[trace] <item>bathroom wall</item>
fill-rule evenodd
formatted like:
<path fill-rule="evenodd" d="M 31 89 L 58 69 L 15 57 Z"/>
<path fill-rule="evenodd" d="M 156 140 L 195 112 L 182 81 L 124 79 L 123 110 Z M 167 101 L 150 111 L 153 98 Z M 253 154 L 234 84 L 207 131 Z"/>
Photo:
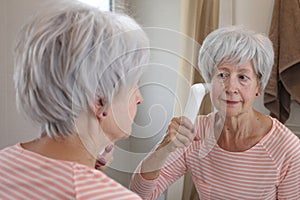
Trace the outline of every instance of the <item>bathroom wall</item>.
<path fill-rule="evenodd" d="M 14 144 L 19 141 L 26 141 L 38 135 L 38 129 L 35 125 L 28 121 L 21 115 L 17 111 L 15 101 L 15 95 L 13 83 L 13 68 L 14 70 L 13 61 L 13 46 L 15 37 L 20 27 L 40 6 L 46 2 L 55 2 L 55 0 L 26 0 L 22 1 L 16 0 L 1 0 L 0 11 L 0 42 L 1 46 L 0 51 L 0 139 L 0 148 Z"/>

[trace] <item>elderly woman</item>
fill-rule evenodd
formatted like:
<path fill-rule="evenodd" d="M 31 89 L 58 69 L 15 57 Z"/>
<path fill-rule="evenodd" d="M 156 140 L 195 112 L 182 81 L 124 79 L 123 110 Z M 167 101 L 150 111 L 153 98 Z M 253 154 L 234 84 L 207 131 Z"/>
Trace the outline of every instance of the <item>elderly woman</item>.
<path fill-rule="evenodd" d="M 18 37 L 15 52 L 15 83 L 18 105 L 30 119 L 41 127 L 40 136 L 35 140 L 8 147 L 0 151 L 0 199 L 141 199 L 137 195 L 122 186 L 95 168 L 97 156 L 100 152 L 112 150 L 110 145 L 117 140 L 129 136 L 138 105 L 143 99 L 137 85 L 141 73 L 142 66 L 148 62 L 149 54 L 147 37 L 134 20 L 126 16 L 102 11 L 74 1 L 68 1 L 44 10 L 23 27 Z M 101 157 L 99 164 L 106 164 Z"/>
<path fill-rule="evenodd" d="M 163 140 L 158 146 L 141 164 L 137 172 L 132 178 L 131 189 L 145 199 L 155 199 L 161 195 L 166 188 L 187 172 L 191 174 L 200 198 L 205 200 L 212 199 L 263 199 L 300 199 L 300 141 L 290 130 L 277 120 L 261 113 L 253 109 L 253 103 L 261 94 L 267 83 L 272 68 L 274 55 L 271 42 L 267 37 L 236 27 L 228 27 L 218 29 L 207 36 L 200 50 L 199 59 L 199 68 L 206 82 L 210 84 L 210 96 L 216 111 L 205 116 L 198 116 L 194 125 L 185 117 L 173 118 Z"/>

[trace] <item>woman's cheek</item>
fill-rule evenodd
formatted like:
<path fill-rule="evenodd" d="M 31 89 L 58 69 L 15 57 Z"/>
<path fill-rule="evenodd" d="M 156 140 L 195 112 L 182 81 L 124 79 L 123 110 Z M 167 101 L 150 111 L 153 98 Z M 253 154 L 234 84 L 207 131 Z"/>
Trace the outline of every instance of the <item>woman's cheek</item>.
<path fill-rule="evenodd" d="M 226 95 L 224 86 L 217 83 L 212 83 L 210 95 L 212 103 L 218 110 L 221 109 L 221 102 L 222 104 L 221 100 L 226 98 L 225 95 Z"/>

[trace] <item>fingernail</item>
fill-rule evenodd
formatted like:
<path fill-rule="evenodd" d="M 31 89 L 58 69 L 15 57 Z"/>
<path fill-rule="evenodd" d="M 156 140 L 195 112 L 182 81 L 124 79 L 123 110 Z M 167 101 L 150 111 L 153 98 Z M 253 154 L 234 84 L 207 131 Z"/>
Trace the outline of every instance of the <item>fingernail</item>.
<path fill-rule="evenodd" d="M 105 164 L 106 166 L 106 160 L 103 158 L 99 158 L 98 160 L 97 158 L 97 163 L 99 163 L 99 164 L 104 166 Z"/>
<path fill-rule="evenodd" d="M 96 164 L 95 167 L 97 169 L 99 169 L 101 166 L 102 165 Z"/>
<path fill-rule="evenodd" d="M 114 145 L 110 145 L 106 147 L 105 150 L 107 153 L 111 151 L 112 150 Z"/>

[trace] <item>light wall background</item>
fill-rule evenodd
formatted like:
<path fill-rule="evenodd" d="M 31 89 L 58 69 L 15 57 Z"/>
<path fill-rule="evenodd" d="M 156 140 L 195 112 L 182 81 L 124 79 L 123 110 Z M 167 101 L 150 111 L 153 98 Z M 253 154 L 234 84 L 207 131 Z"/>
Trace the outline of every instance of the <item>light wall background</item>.
<path fill-rule="evenodd" d="M 13 83 L 13 72 L 14 68 L 13 63 L 13 55 L 12 55 L 15 36 L 23 23 L 46 1 L 36 0 L 26 0 L 22 1 L 16 0 L 0 0 L 0 42 L 1 46 L 0 51 L 0 139 L 0 148 L 10 145 L 12 145 L 19 141 L 26 141 L 38 135 L 38 128 L 34 125 L 23 118 L 17 111 L 15 101 L 15 95 Z"/>

